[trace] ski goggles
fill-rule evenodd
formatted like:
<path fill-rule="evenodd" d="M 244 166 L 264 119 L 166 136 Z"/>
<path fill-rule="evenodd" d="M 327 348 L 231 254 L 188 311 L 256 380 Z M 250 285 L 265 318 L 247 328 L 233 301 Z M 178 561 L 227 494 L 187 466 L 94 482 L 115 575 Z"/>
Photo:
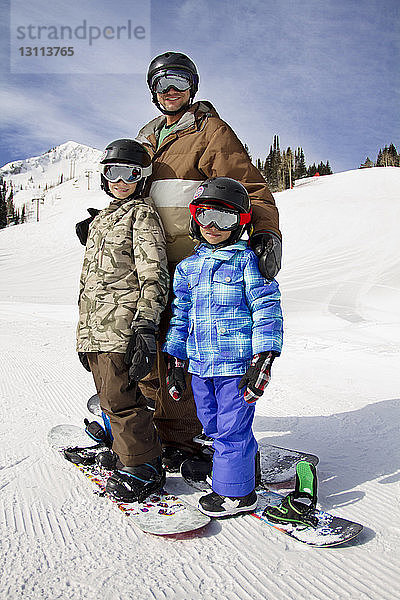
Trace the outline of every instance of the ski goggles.
<path fill-rule="evenodd" d="M 156 74 L 151 81 L 151 91 L 157 93 L 165 93 L 172 87 L 181 92 L 188 90 L 192 84 L 192 78 L 191 74 L 181 71 L 168 70 L 160 74 Z"/>
<path fill-rule="evenodd" d="M 215 227 L 220 230 L 233 230 L 240 226 L 250 222 L 251 217 L 251 213 L 239 213 L 238 211 L 215 207 L 190 204 L 189 209 L 194 220 L 201 228 L 208 228 Z"/>
<path fill-rule="evenodd" d="M 144 168 L 137 165 L 130 165 L 109 163 L 107 164 L 101 165 L 101 172 L 107 181 L 114 183 L 120 180 L 127 184 L 135 183 L 151 174 L 151 166 Z"/>

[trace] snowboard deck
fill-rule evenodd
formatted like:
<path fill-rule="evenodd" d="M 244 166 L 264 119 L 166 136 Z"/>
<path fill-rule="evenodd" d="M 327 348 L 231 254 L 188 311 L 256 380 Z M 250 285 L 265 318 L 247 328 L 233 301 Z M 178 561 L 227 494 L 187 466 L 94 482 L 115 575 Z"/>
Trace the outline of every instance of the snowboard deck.
<path fill-rule="evenodd" d="M 293 487 L 296 474 L 296 465 L 299 461 L 305 460 L 316 466 L 320 459 L 315 455 L 309 453 L 283 448 L 260 442 L 259 444 L 261 472 L 261 483 L 257 489 L 268 489 L 272 487 L 275 489 Z M 206 476 L 210 473 L 211 464 L 205 461 L 198 460 L 196 463 L 191 459 L 187 459 L 181 466 L 181 474 L 183 478 L 191 487 L 204 492 L 211 490 L 210 486 L 206 480 Z M 198 467 L 198 472 L 194 476 L 192 466 Z"/>
<path fill-rule="evenodd" d="M 106 481 L 112 473 L 96 465 L 76 465 L 71 462 L 65 461 L 84 475 L 95 488 L 95 493 L 106 498 L 118 507 L 126 516 L 130 517 L 130 522 L 144 532 L 159 536 L 181 534 L 193 532 L 206 526 L 211 519 L 180 498 L 163 490 L 150 496 L 143 502 L 124 503 L 113 498 L 105 492 Z M 47 436 L 50 447 L 57 451 L 66 460 L 63 453 L 64 448 L 77 446 L 82 447 L 89 447 L 93 446 L 83 428 L 72 425 L 59 425 L 52 428 Z"/>
<path fill-rule="evenodd" d="M 342 544 L 351 540 L 357 536 L 364 528 L 361 524 L 339 517 L 333 515 L 325 511 L 316 509 L 312 515 L 317 519 L 317 524 L 315 527 L 301 524 L 293 524 L 277 523 L 270 521 L 264 513 L 266 506 L 278 506 L 284 497 L 280 494 L 270 491 L 262 490 L 257 492 L 258 498 L 258 505 L 255 511 L 251 515 L 280 532 L 300 542 L 313 547 L 325 548 Z"/>

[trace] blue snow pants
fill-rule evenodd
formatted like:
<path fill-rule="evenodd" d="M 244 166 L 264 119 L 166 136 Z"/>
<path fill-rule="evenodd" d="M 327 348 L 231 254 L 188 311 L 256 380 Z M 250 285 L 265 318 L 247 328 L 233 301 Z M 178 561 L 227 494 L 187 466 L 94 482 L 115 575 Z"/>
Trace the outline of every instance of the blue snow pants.
<path fill-rule="evenodd" d="M 240 497 L 249 494 L 255 487 L 255 457 L 258 447 L 257 443 L 252 431 L 252 425 L 256 406 L 247 404 L 244 399 L 244 389 L 239 390 L 238 385 L 242 376 L 224 376 L 209 378 L 202 378 L 192 374 L 192 385 L 198 417 L 202 424 L 205 434 L 214 438 L 214 446 L 212 490 L 223 496 Z"/>

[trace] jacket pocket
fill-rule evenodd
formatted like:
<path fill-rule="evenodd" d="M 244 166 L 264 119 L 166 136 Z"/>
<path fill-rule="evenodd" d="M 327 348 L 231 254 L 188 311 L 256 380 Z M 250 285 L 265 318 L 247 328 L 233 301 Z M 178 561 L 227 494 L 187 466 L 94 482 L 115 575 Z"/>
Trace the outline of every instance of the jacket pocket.
<path fill-rule="evenodd" d="M 237 270 L 230 265 L 223 264 L 220 268 L 215 271 L 212 281 L 212 299 L 216 304 L 226 306 L 236 306 L 240 304 L 242 300 L 244 292 L 244 285 L 243 272 Z"/>
<path fill-rule="evenodd" d="M 224 360 L 229 359 L 229 363 L 234 361 L 248 359 L 252 357 L 252 323 L 250 319 L 239 319 L 220 319 L 216 321 L 217 339 L 219 354 Z"/>

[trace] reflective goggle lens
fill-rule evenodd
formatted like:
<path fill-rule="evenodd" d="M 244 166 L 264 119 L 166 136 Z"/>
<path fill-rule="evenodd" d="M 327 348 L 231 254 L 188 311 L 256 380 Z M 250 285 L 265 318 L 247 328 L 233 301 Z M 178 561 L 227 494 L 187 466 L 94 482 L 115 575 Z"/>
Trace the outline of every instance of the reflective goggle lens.
<path fill-rule="evenodd" d="M 107 164 L 102 166 L 102 172 L 105 178 L 110 182 L 115 182 L 121 180 L 128 184 L 133 183 L 139 181 L 142 177 L 142 169 L 137 166 L 122 165 L 112 164 Z"/>
<path fill-rule="evenodd" d="M 194 217 L 195 220 L 201 227 L 206 228 L 213 226 L 221 230 L 233 230 L 240 224 L 240 213 L 220 209 L 207 207 L 198 207 L 195 212 Z"/>
<path fill-rule="evenodd" d="M 185 91 L 191 88 L 191 79 L 190 75 L 183 72 L 166 71 L 160 75 L 155 75 L 151 83 L 151 88 L 153 92 L 160 93 L 165 93 L 172 87 L 180 91 Z"/>

